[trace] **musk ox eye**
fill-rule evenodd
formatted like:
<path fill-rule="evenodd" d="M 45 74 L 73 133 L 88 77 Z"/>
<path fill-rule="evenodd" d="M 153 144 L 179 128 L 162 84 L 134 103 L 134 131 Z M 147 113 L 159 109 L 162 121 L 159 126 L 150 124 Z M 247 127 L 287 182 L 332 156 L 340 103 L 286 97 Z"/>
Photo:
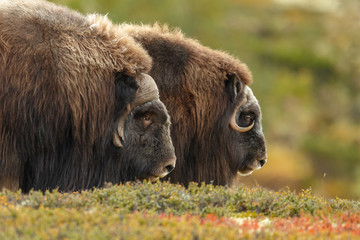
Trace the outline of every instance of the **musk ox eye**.
<path fill-rule="evenodd" d="M 238 121 L 239 126 L 245 127 L 250 125 L 255 119 L 255 114 L 252 112 L 241 112 Z"/>
<path fill-rule="evenodd" d="M 145 126 L 146 127 L 153 123 L 153 118 L 152 114 L 148 113 L 146 113 L 143 117 L 143 122 Z"/>
<path fill-rule="evenodd" d="M 146 114 L 144 117 L 144 121 L 152 121 L 152 116 L 150 114 Z"/>

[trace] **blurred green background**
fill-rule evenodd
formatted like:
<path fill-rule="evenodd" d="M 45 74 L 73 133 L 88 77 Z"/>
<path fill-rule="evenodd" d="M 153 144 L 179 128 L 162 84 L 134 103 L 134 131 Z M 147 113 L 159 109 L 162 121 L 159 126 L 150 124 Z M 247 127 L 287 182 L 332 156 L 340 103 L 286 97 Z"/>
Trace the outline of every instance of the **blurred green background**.
<path fill-rule="evenodd" d="M 186 36 L 198 39 L 201 43 L 214 49 L 223 50 L 245 62 L 253 72 L 254 78 L 252 89 L 259 100 L 263 111 L 263 126 L 268 146 L 268 163 L 260 170 L 247 177 L 239 177 L 237 182 L 249 185 L 262 185 L 274 190 L 288 186 L 294 190 L 298 190 L 311 187 L 316 194 L 328 197 L 338 197 L 359 199 L 360 195 L 360 0 L 224 0 L 220 1 L 198 0 L 52 0 L 59 4 L 66 5 L 83 13 L 95 13 L 108 14 L 110 19 L 117 23 L 123 22 L 152 24 L 156 22 L 166 23 L 171 27 L 180 27 Z"/>

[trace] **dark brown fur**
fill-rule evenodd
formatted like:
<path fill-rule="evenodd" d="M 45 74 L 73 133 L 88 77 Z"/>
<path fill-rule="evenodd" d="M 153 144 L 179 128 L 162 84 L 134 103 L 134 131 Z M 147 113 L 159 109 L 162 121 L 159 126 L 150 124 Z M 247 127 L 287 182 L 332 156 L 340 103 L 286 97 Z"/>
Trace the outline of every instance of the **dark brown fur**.
<path fill-rule="evenodd" d="M 142 177 L 143 172 L 139 171 L 128 162 L 124 163 L 127 167 L 124 171 L 119 162 L 129 152 L 140 152 L 127 145 L 124 149 L 114 147 L 112 137 L 117 125 L 117 121 L 124 112 L 127 105 L 134 101 L 138 85 L 135 78 L 141 73 L 149 71 L 151 64 L 151 60 L 147 53 L 132 38 L 111 23 L 106 17 L 95 15 L 84 16 L 74 11 L 43 1 L 31 0 L 27 1 L 13 0 L 3 0 L 0 6 L 0 188 L 8 188 L 14 190 L 20 188 L 25 192 L 32 188 L 41 190 L 57 188 L 64 191 L 69 191 L 102 186 L 105 181 L 117 182 Z M 160 106 L 157 111 L 166 113 L 166 109 Z M 143 163 L 138 163 L 139 168 L 143 169 Z M 166 118 L 161 124 L 169 124 Z M 158 135 L 157 141 L 163 141 Z"/>
<path fill-rule="evenodd" d="M 177 168 L 169 175 L 171 182 L 179 182 L 186 185 L 191 181 L 212 183 L 223 185 L 231 184 L 238 171 L 245 169 L 253 161 L 265 157 L 266 153 L 264 137 L 261 130 L 261 113 L 259 107 L 254 103 L 252 111 L 257 114 L 256 125 L 251 131 L 244 133 L 237 133 L 229 127 L 229 120 L 237 105 L 243 97 L 242 89 L 253 81 L 248 66 L 226 53 L 205 47 L 195 40 L 185 37 L 180 30 L 171 31 L 165 26 L 141 26 L 122 24 L 121 27 L 138 41 L 146 49 L 153 60 L 153 66 L 150 72 L 159 87 L 160 97 L 168 109 L 172 122 L 172 136 L 177 158 Z"/>

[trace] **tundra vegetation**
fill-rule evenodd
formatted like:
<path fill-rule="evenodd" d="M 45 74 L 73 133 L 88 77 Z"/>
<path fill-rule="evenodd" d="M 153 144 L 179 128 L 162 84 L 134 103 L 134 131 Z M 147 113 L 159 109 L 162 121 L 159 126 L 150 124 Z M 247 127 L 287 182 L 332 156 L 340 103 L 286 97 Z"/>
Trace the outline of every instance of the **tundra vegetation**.
<path fill-rule="evenodd" d="M 245 239 L 275 239 L 281 238 L 322 239 L 326 238 L 347 239 L 360 238 L 360 202 L 341 199 L 328 199 L 316 196 L 308 189 L 296 193 L 288 189 L 283 189 L 276 192 L 260 187 L 250 188 L 242 186 L 238 187 L 225 187 L 219 186 L 190 184 L 188 188 L 167 182 L 158 182 L 154 183 L 146 182 L 133 182 L 102 189 L 70 193 L 32 191 L 26 195 L 19 192 L 4 191 L 0 193 L 0 239 Z"/>

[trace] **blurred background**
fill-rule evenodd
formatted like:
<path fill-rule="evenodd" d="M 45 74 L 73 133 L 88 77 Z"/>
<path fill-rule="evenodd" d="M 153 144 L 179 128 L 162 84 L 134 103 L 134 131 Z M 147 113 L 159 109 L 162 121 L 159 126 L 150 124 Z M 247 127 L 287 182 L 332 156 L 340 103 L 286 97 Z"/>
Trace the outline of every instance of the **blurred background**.
<path fill-rule="evenodd" d="M 360 194 L 360 0 L 224 0 L 220 1 L 200 0 L 52 0 L 59 4 L 66 5 L 83 13 L 91 13 L 96 12 L 108 15 L 111 20 L 118 23 L 123 22 L 152 24 L 156 22 L 166 23 L 171 27 L 180 27 L 187 37 L 196 38 L 204 45 L 227 52 L 245 62 L 253 72 L 254 80 L 252 88 L 260 103 L 263 113 L 263 126 L 268 146 L 268 163 L 260 170 L 247 177 L 239 177 L 236 184 L 259 185 L 275 190 L 288 186 L 291 190 L 298 191 L 311 187 L 314 193 L 326 197 L 339 197 L 359 200 Z"/>

